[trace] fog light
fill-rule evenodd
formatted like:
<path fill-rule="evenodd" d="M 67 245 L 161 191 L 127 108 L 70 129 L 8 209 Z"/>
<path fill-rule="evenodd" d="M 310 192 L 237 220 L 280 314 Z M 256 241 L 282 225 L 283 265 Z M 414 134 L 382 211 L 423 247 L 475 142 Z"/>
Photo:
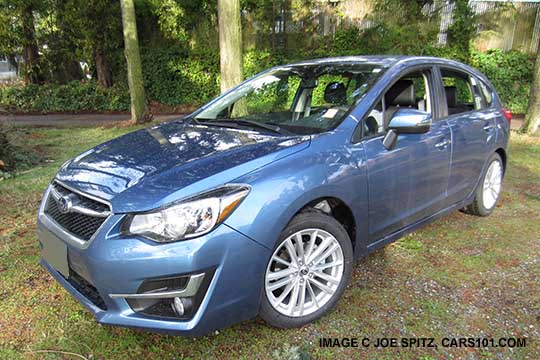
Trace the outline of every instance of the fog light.
<path fill-rule="evenodd" d="M 120 298 L 124 298 L 134 312 L 146 315 L 186 320 L 190 318 L 195 314 L 203 299 L 214 272 L 214 269 L 209 269 L 207 272 L 162 278 L 146 279 L 138 288 L 137 293 L 127 294 L 108 294 L 113 299 Z"/>
<path fill-rule="evenodd" d="M 172 307 L 175 312 L 177 316 L 182 317 L 184 314 L 185 309 L 181 298 L 177 297 L 175 297 L 173 303 L 172 302 Z"/>

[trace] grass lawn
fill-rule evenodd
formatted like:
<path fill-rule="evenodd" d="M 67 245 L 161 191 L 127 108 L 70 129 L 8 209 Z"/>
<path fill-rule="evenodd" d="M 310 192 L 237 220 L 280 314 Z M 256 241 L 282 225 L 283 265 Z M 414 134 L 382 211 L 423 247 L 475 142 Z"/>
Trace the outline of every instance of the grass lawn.
<path fill-rule="evenodd" d="M 35 232 L 35 216 L 43 190 L 64 161 L 98 143 L 134 128 L 76 129 L 30 129 L 19 139 L 42 154 L 43 164 L 0 183 L 0 358 L 93 359 L 161 358 L 166 359 L 253 359 L 335 358 L 420 359 L 540 359 L 540 140 L 512 133 L 508 170 L 501 200 L 492 216 L 483 218 L 454 213 L 357 262 L 351 283 L 334 312 L 317 322 L 300 329 L 278 330 L 267 327 L 259 319 L 246 322 L 212 335 L 195 339 L 160 335 L 125 329 L 102 326 L 40 267 L 38 245 Z M 434 337 L 439 345 L 442 337 L 527 337 L 526 347 L 522 348 L 415 348 L 319 348 L 320 336 L 331 337 Z"/>

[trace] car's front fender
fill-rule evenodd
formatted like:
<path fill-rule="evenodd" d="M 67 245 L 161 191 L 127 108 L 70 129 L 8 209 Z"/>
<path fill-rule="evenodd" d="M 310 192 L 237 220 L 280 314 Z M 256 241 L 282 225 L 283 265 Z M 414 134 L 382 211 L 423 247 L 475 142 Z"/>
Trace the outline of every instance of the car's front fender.
<path fill-rule="evenodd" d="M 339 199 L 349 207 L 355 219 L 357 237 L 354 242 L 361 245 L 357 251 L 361 250 L 367 239 L 368 204 L 367 199 L 367 174 L 363 146 L 343 144 L 342 138 L 333 133 L 313 140 L 311 147 L 237 179 L 237 182 L 249 183 L 252 187 L 251 192 L 225 223 L 266 247 L 272 250 L 280 234 L 289 222 L 304 206 L 317 199 L 330 197 Z"/>

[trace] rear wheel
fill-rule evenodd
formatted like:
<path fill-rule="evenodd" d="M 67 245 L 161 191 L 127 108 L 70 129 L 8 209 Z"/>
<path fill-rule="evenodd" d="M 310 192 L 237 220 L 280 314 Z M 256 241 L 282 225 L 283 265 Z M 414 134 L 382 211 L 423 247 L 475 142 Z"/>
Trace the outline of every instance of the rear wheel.
<path fill-rule="evenodd" d="M 502 160 L 499 154 L 494 153 L 489 160 L 488 166 L 481 183 L 477 188 L 475 197 L 472 204 L 471 204 L 465 208 L 466 212 L 478 216 L 488 216 L 494 209 L 498 200 L 502 186 L 502 182 L 504 174 L 504 168 Z"/>
<path fill-rule="evenodd" d="M 268 324 L 282 328 L 299 327 L 316 320 L 331 310 L 343 293 L 351 275 L 353 254 L 350 238 L 342 225 L 333 218 L 324 214 L 312 212 L 297 215 L 282 233 L 271 257 L 268 262 L 264 282 L 264 294 L 262 302 L 260 315 Z"/>

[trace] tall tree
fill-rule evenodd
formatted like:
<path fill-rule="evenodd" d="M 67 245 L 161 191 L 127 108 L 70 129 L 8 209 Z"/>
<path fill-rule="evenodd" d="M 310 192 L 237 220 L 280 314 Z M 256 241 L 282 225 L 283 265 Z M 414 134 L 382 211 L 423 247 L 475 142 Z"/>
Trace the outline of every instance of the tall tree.
<path fill-rule="evenodd" d="M 243 80 L 243 67 L 242 44 L 240 0 L 218 0 L 218 12 L 220 55 L 221 91 L 224 92 Z"/>
<path fill-rule="evenodd" d="M 40 83 L 44 81 L 42 70 L 40 64 L 40 55 L 39 53 L 35 35 L 35 26 L 33 10 L 34 10 L 34 5 L 32 1 L 20 1 L 20 16 L 22 24 L 23 53 L 25 72 L 25 81 L 28 83 Z"/>
<path fill-rule="evenodd" d="M 87 56 L 93 59 L 93 63 L 97 80 L 100 86 L 107 88 L 113 86 L 113 79 L 111 65 L 111 54 L 117 47 L 121 45 L 121 38 L 122 34 L 120 21 L 121 13 L 120 6 L 116 0 L 88 0 L 81 3 L 78 7 L 84 28 L 85 46 L 88 52 Z"/>
<path fill-rule="evenodd" d="M 470 62 L 470 43 L 476 31 L 476 23 L 477 19 L 469 2 L 469 0 L 453 0 L 454 5 L 453 16 L 453 22 L 447 30 L 447 36 L 448 38 L 447 45 L 453 47 L 458 50 L 461 58 L 460 60 L 466 62 Z"/>
<path fill-rule="evenodd" d="M 127 60 L 128 79 L 131 101 L 131 118 L 134 123 L 144 123 L 150 121 L 152 117 L 147 106 L 143 82 L 142 69 L 138 41 L 136 20 L 134 4 L 133 0 L 120 0 L 122 12 L 122 17 L 126 62 Z"/>
<path fill-rule="evenodd" d="M 14 16 L 10 4 L 5 1 L 0 0 L 0 54 L 7 56 L 10 64 L 18 70 L 18 64 L 16 61 L 16 56 L 22 42 L 20 29 L 19 20 L 17 16 Z"/>
<path fill-rule="evenodd" d="M 43 59 L 48 61 L 45 66 L 49 71 L 51 80 L 60 83 L 65 83 L 75 80 L 82 80 L 83 74 L 79 61 L 80 59 L 77 53 L 78 48 L 80 45 L 80 33 L 84 31 L 79 25 L 80 21 L 77 16 L 77 12 L 73 11 L 71 0 L 48 0 L 50 4 L 48 8 L 49 17 L 53 19 L 48 27 L 44 38 L 42 37 L 41 42 L 47 44 L 47 50 Z"/>
<path fill-rule="evenodd" d="M 535 62 L 533 77 L 530 92 L 527 111 L 523 125 L 520 131 L 530 134 L 540 134 L 540 43 L 538 45 Z"/>

